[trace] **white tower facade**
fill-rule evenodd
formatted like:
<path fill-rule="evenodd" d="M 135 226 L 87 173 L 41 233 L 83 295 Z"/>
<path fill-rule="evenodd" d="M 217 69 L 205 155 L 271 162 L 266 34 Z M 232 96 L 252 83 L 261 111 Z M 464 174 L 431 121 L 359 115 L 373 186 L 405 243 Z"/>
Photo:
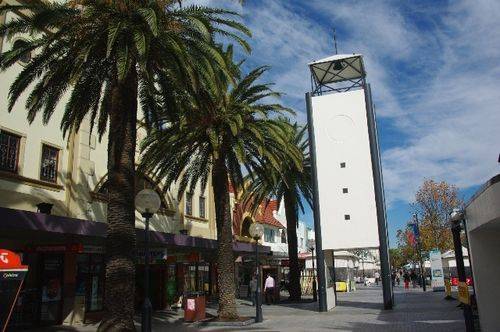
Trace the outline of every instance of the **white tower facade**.
<path fill-rule="evenodd" d="M 328 300 L 327 309 L 331 308 L 336 304 L 329 288 L 334 288 L 334 278 L 333 256 L 334 250 L 345 250 L 363 248 L 379 248 L 381 256 L 382 273 L 388 283 L 384 288 L 384 303 L 386 307 L 392 306 L 392 292 L 390 288 L 390 270 L 388 260 L 388 249 L 384 194 L 375 117 L 371 96 L 370 86 L 366 82 L 366 75 L 362 54 L 338 54 L 333 56 L 310 63 L 312 92 L 306 95 L 314 181 L 314 214 L 318 251 L 318 268 L 322 265 L 319 260 L 324 260 L 325 268 L 324 273 L 318 269 L 318 276 L 325 276 L 325 296 Z M 322 285 L 320 280 L 320 294 Z"/>
<path fill-rule="evenodd" d="M 371 104 L 367 105 L 367 94 L 365 80 L 365 73 L 362 56 L 358 54 L 337 55 L 309 63 L 313 80 L 312 117 L 311 121 L 314 128 L 316 166 L 321 226 L 323 237 L 323 250 L 340 250 L 362 248 L 379 248 L 379 240 L 374 181 L 367 113 L 371 110 Z"/>

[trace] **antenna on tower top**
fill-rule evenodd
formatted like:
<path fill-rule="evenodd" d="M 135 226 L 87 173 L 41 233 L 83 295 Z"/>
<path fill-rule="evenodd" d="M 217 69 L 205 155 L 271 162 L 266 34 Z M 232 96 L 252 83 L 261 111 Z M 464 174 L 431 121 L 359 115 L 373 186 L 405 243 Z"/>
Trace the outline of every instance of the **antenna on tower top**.
<path fill-rule="evenodd" d="M 336 34 L 336 30 L 337 29 L 333 28 L 333 33 L 334 43 L 335 49 L 335 53 L 338 54 L 337 43 Z"/>

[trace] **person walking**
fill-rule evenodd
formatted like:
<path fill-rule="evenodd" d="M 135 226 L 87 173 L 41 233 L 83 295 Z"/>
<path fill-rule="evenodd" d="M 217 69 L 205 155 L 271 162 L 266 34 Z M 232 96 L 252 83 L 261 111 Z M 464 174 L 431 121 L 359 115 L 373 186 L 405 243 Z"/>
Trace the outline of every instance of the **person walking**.
<path fill-rule="evenodd" d="M 379 281 L 380 275 L 378 271 L 377 272 L 376 271 L 374 275 L 375 277 L 375 281 L 377 286 L 379 285 Z"/>
<path fill-rule="evenodd" d="M 404 284 L 404 288 L 407 289 L 409 289 L 410 277 L 410 276 L 406 270 L 403 275 Z"/>
<path fill-rule="evenodd" d="M 249 284 L 250 291 L 250 295 L 252 302 L 252 306 L 255 306 L 256 304 L 256 300 L 258 295 L 257 292 L 257 280 L 255 275 L 254 274 Z"/>
<path fill-rule="evenodd" d="M 274 295 L 275 281 L 273 277 L 269 274 L 268 274 L 266 279 L 265 282 L 264 289 L 266 300 L 266 304 L 269 305 L 270 305 L 271 301 L 274 305 Z"/>
<path fill-rule="evenodd" d="M 396 272 L 396 276 L 395 279 L 396 277 L 396 281 L 398 288 L 400 285 L 400 273 Z"/>
<path fill-rule="evenodd" d="M 392 287 L 395 287 L 396 276 L 396 272 L 394 270 L 391 274 Z"/>
<path fill-rule="evenodd" d="M 414 288 L 418 287 L 416 285 L 417 280 L 417 276 L 414 270 L 412 270 L 410 274 L 410 279 L 412 283 L 412 287 Z"/>

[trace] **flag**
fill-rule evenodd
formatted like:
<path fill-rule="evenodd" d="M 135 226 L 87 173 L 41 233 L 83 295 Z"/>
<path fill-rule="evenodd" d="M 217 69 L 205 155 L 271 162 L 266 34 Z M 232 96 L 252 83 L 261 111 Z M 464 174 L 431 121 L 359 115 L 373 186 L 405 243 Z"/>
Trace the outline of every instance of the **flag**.
<path fill-rule="evenodd" d="M 406 233 L 407 238 L 408 242 L 411 246 L 415 246 L 416 245 L 416 241 L 414 233 L 410 230 L 407 230 Z"/>

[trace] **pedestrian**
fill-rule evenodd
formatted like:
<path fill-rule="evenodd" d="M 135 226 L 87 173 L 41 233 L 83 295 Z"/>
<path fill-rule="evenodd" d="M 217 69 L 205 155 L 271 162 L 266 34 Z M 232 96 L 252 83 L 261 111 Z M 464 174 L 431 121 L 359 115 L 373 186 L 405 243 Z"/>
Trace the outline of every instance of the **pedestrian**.
<path fill-rule="evenodd" d="M 404 288 L 407 289 L 409 289 L 410 276 L 406 270 L 403 275 L 404 284 Z"/>
<path fill-rule="evenodd" d="M 400 274 L 398 273 L 396 273 L 396 280 L 397 286 L 400 286 Z"/>
<path fill-rule="evenodd" d="M 258 295 L 257 292 L 257 280 L 255 275 L 253 275 L 249 285 L 250 291 L 250 295 L 252 302 L 252 306 L 255 306 L 256 304 L 256 300 Z"/>
<path fill-rule="evenodd" d="M 395 285 L 396 276 L 396 272 L 394 270 L 391 274 L 392 287 L 396 286 Z"/>
<path fill-rule="evenodd" d="M 269 274 L 268 274 L 266 279 L 265 282 L 264 289 L 266 300 L 266 304 L 269 305 L 271 304 L 271 301 L 274 305 L 274 295 L 275 281 L 273 277 Z"/>
<path fill-rule="evenodd" d="M 374 275 L 375 277 L 375 281 L 377 286 L 379 283 L 379 281 L 380 275 L 378 271 L 376 271 Z"/>
<path fill-rule="evenodd" d="M 410 274 L 410 279 L 412 283 L 412 287 L 414 288 L 418 287 L 416 286 L 417 280 L 417 276 L 414 270 L 412 270 Z"/>

